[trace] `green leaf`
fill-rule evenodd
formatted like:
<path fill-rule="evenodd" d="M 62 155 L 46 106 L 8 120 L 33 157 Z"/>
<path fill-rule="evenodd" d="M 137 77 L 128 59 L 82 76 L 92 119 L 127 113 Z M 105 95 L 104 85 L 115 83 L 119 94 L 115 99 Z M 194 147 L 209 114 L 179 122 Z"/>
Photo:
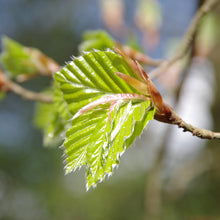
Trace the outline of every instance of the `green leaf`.
<path fill-rule="evenodd" d="M 6 72 L 12 77 L 16 77 L 21 74 L 24 75 L 24 74 L 35 75 L 33 74 L 46 75 L 46 76 L 50 75 L 59 69 L 59 65 L 53 60 L 40 51 L 40 50 L 33 48 L 26 47 L 22 45 L 7 37 L 2 38 L 3 50 L 1 54 L 0 59 L 3 66 Z"/>
<path fill-rule="evenodd" d="M 44 137 L 43 142 L 44 146 L 49 147 L 54 147 L 60 145 L 64 138 L 66 127 L 70 123 L 69 119 L 71 118 L 69 112 L 67 111 L 67 107 L 66 103 L 62 101 L 62 95 L 61 91 L 56 88 L 54 92 L 54 103 L 52 104 L 43 103 L 41 102 L 37 103 L 34 121 L 35 126 L 44 131 L 43 132 Z M 50 90 L 45 92 L 46 94 L 50 94 L 54 91 Z"/>
<path fill-rule="evenodd" d="M 113 112 L 112 118 L 115 120 L 110 124 L 105 114 L 97 124 L 95 130 L 94 135 L 90 139 L 91 143 L 87 146 L 87 156 L 89 169 L 87 171 L 87 188 L 96 185 L 97 182 L 101 182 L 104 178 L 106 174 L 111 175 L 114 167 L 115 167 L 119 164 L 120 158 L 124 152 L 133 142 L 135 138 L 141 134 L 148 121 L 153 119 L 154 114 L 154 110 L 150 106 L 150 102 L 133 103 L 129 101 L 121 107 Z"/>
<path fill-rule="evenodd" d="M 101 30 L 98 30 L 94 31 L 88 31 L 84 33 L 83 37 L 83 41 L 79 46 L 79 50 L 81 53 L 85 51 L 92 51 L 93 49 L 104 50 L 107 48 L 111 48 L 112 49 L 114 45 L 115 45 L 114 40 L 106 31 Z"/>
<path fill-rule="evenodd" d="M 4 37 L 2 40 L 3 47 L 3 51 L 1 55 L 1 61 L 3 65 L 7 72 L 11 74 L 12 78 L 14 75 L 14 77 L 20 74 L 32 74 L 36 72 L 36 67 L 29 52 L 28 52 L 27 48 L 7 37 Z"/>
<path fill-rule="evenodd" d="M 103 180 L 106 175 L 111 175 L 114 167 L 118 165 L 121 156 L 124 152 L 133 142 L 136 137 L 141 134 L 148 121 L 153 119 L 155 110 L 151 103 L 146 98 L 115 74 L 115 72 L 122 72 L 134 78 L 138 78 L 122 57 L 111 51 L 107 52 L 97 51 L 99 52 L 90 52 L 77 58 L 54 75 L 55 80 L 58 84 L 59 88 L 62 92 L 63 98 L 67 104 L 69 112 L 73 115 L 72 122 L 72 126 L 67 130 L 64 144 L 66 157 L 66 174 L 86 164 L 87 170 L 87 189 L 95 185 Z"/>

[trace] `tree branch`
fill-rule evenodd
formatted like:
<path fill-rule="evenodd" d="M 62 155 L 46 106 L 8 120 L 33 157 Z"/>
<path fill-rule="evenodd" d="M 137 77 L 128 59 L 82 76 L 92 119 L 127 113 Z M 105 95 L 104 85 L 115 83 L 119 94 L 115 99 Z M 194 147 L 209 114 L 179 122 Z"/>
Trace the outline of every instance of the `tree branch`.
<path fill-rule="evenodd" d="M 117 48 L 115 48 L 115 51 L 120 54 L 135 73 L 139 80 L 136 79 L 132 77 L 128 77 L 127 75 L 120 73 L 116 72 L 116 74 L 128 84 L 143 94 L 148 95 L 150 96 L 150 100 L 154 105 L 156 109 L 156 112 L 153 118 L 161 122 L 178 125 L 179 127 L 184 129 L 184 131 L 188 131 L 192 133 L 194 135 L 201 138 L 206 139 L 220 139 L 220 133 L 216 133 L 208 130 L 198 128 L 191 125 L 182 120 L 176 113 L 163 99 L 160 93 L 156 87 L 137 60 L 133 60 Z"/>
<path fill-rule="evenodd" d="M 188 123 L 184 122 L 178 115 L 179 119 L 175 124 L 178 125 L 179 128 L 183 128 L 183 131 L 186 132 L 187 132 L 187 131 L 192 133 L 194 137 L 195 136 L 196 136 L 203 139 L 220 139 L 220 132 L 213 132 L 209 130 L 199 128 L 192 125 Z"/>
<path fill-rule="evenodd" d="M 53 101 L 53 100 L 52 96 L 41 93 L 34 92 L 26 89 L 14 82 L 10 80 L 7 80 L 6 84 L 10 91 L 12 91 L 17 94 L 28 100 L 37 101 L 39 101 L 47 103 L 52 103 Z"/>
<path fill-rule="evenodd" d="M 155 69 L 148 75 L 152 78 L 158 77 L 157 76 L 164 72 L 171 66 L 176 62 L 184 57 L 187 53 L 191 47 L 191 45 L 193 38 L 196 33 L 202 18 L 216 5 L 219 3 L 219 0 L 206 0 L 202 6 L 199 9 L 193 19 L 184 37 L 181 45 L 179 48 L 179 49 L 175 55 L 169 59 L 162 62 L 159 67 Z"/>
<path fill-rule="evenodd" d="M 154 70 L 150 73 L 149 74 L 151 78 L 155 77 L 167 70 L 167 69 L 180 59 L 182 59 L 187 53 L 191 47 L 192 42 L 194 37 L 196 33 L 201 20 L 204 16 L 206 14 L 218 3 L 219 3 L 219 0 L 206 0 L 202 6 L 199 9 L 193 19 L 184 37 L 181 45 L 179 49 L 175 55 L 169 59 L 164 61 L 158 68 Z M 183 128 L 184 133 L 185 132 L 191 132 L 193 135 L 203 139 L 220 139 L 220 133 L 218 132 L 213 132 L 209 130 L 199 128 L 185 122 L 181 117 L 177 115 L 173 109 L 167 104 L 164 101 L 163 105 L 163 109 L 164 108 L 162 112 L 156 113 L 155 118 L 157 120 L 161 122 L 178 125 L 179 128 Z"/>
<path fill-rule="evenodd" d="M 220 132 L 213 132 L 209 130 L 199 128 L 194 126 L 190 124 L 185 122 L 167 103 L 163 101 L 163 112 L 159 111 L 158 110 L 153 118 L 161 122 L 170 124 L 177 125 L 179 128 L 183 128 L 183 131 L 186 132 L 191 132 L 193 136 L 196 136 L 203 139 L 220 139 Z"/>

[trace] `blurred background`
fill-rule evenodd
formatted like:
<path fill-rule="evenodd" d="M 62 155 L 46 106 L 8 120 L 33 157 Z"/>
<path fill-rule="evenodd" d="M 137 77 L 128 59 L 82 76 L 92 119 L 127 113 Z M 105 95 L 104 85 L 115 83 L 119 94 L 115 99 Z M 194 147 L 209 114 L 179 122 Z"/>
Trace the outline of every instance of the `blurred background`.
<path fill-rule="evenodd" d="M 78 170 L 64 177 L 63 152 L 60 148 L 52 149 L 43 147 L 42 134 L 33 124 L 33 120 L 36 103 L 28 101 L 10 93 L 4 100 L 0 101 L 0 220 L 47 220 L 51 219 L 78 220 L 122 220 L 144 219 L 185 220 L 220 220 L 220 142 L 216 140 L 208 141 L 200 139 L 182 131 L 176 127 L 152 121 L 142 135 L 123 156 L 120 164 L 112 177 L 87 192 L 85 188 L 85 169 Z M 154 58 L 161 58 L 170 56 L 178 45 L 195 12 L 203 1 L 191 0 L 90 0 L 0 0 L 0 37 L 7 36 L 26 46 L 36 47 L 54 59 L 61 65 L 65 65 L 65 61 L 69 61 L 71 56 L 78 54 L 78 46 L 85 30 L 105 29 L 118 41 L 141 50 Z M 199 127 L 220 131 L 220 61 L 220 43 L 218 34 L 220 6 L 206 20 L 193 42 L 193 48 L 189 56 L 176 64 L 155 81 L 168 103 L 188 122 Z M 40 78 L 22 84 L 27 88 L 37 91 L 44 89 L 50 84 L 49 79 Z"/>

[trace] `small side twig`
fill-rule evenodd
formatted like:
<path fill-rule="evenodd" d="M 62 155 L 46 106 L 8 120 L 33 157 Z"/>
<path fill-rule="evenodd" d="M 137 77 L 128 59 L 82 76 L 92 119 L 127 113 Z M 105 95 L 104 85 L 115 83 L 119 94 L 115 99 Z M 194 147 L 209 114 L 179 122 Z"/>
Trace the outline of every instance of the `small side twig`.
<path fill-rule="evenodd" d="M 45 102 L 46 103 L 51 103 L 53 102 L 53 98 L 52 96 L 41 93 L 34 92 L 26 89 L 21 86 L 18 84 L 9 79 L 5 74 L 4 75 L 0 69 L 0 90 L 7 92 L 11 91 L 15 93 L 28 100 Z"/>
<path fill-rule="evenodd" d="M 53 100 L 52 96 L 41 93 L 34 92 L 26 89 L 14 82 L 8 79 L 7 78 L 6 84 L 10 91 L 11 91 L 19 95 L 28 100 L 37 101 L 39 101 L 47 103 L 52 103 L 53 101 Z"/>
<path fill-rule="evenodd" d="M 175 55 L 169 59 L 164 61 L 159 67 L 152 71 L 149 75 L 151 78 L 155 77 L 164 72 L 171 66 L 176 62 L 185 56 L 191 47 L 192 42 L 196 33 L 201 20 L 204 16 L 206 14 L 218 3 L 219 3 L 219 0 L 206 0 L 202 6 L 199 9 L 193 19 L 190 26 L 187 31 L 184 37 L 181 45 L 179 49 Z M 184 133 L 185 132 L 191 132 L 193 135 L 203 139 L 220 139 L 220 133 L 218 132 L 213 132 L 209 130 L 199 128 L 187 123 L 170 108 L 170 106 L 165 103 L 164 102 L 164 106 L 168 108 L 167 114 L 162 113 L 161 115 L 159 114 L 155 116 L 155 119 L 159 121 L 171 124 L 176 124 L 179 128 L 183 128 Z"/>
<path fill-rule="evenodd" d="M 174 124 L 177 124 L 179 128 L 183 128 L 183 131 L 186 132 L 190 132 L 194 135 L 192 136 L 196 136 L 203 139 L 220 139 L 220 132 L 215 132 L 208 130 L 199 128 L 192 125 L 188 123 L 187 123 L 178 116 L 179 118 L 179 120 Z"/>
<path fill-rule="evenodd" d="M 184 57 L 187 53 L 191 47 L 191 44 L 193 40 L 193 38 L 195 34 L 196 33 L 202 18 L 218 3 L 219 3 L 219 0 L 206 0 L 202 6 L 199 9 L 193 19 L 183 39 L 182 43 L 177 52 L 174 56 L 167 60 L 163 61 L 159 67 L 155 69 L 150 73 L 149 74 L 151 78 L 155 78 L 156 77 L 167 70 L 168 68 L 176 62 Z"/>
<path fill-rule="evenodd" d="M 35 73 L 33 74 L 20 74 L 16 77 L 16 81 L 19 83 L 22 83 L 33 79 L 41 75 L 39 73 Z M 50 77 L 49 74 L 48 76 Z"/>

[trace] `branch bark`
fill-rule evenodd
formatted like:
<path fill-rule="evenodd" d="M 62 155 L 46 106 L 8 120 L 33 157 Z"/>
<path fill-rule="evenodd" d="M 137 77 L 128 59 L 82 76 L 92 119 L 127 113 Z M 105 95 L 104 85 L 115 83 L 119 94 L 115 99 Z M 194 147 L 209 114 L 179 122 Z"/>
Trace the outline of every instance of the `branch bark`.
<path fill-rule="evenodd" d="M 203 139 L 220 139 L 220 132 L 213 132 L 209 130 L 199 128 L 192 125 L 188 123 L 187 123 L 182 119 L 175 113 L 177 115 L 175 116 L 179 118 L 179 120 L 177 120 L 174 124 L 178 125 L 179 128 L 183 128 L 183 131 L 186 132 L 191 132 L 193 135 Z"/>
<path fill-rule="evenodd" d="M 155 115 L 154 119 L 158 120 L 158 121 L 170 124 L 176 125 L 180 128 L 183 128 L 183 131 L 186 132 L 191 132 L 193 136 L 196 136 L 202 139 L 220 139 L 220 132 L 213 132 L 209 130 L 199 128 L 192 125 L 186 122 L 170 107 L 167 103 L 163 101 L 163 108 L 162 106 L 163 111 L 157 111 Z"/>
<path fill-rule="evenodd" d="M 53 101 L 53 100 L 52 96 L 41 93 L 34 92 L 26 89 L 21 86 L 18 84 L 8 79 L 7 78 L 6 84 L 9 90 L 10 91 L 14 92 L 14 93 L 19 95 L 24 98 L 28 100 L 37 101 L 48 103 L 52 103 Z"/>

